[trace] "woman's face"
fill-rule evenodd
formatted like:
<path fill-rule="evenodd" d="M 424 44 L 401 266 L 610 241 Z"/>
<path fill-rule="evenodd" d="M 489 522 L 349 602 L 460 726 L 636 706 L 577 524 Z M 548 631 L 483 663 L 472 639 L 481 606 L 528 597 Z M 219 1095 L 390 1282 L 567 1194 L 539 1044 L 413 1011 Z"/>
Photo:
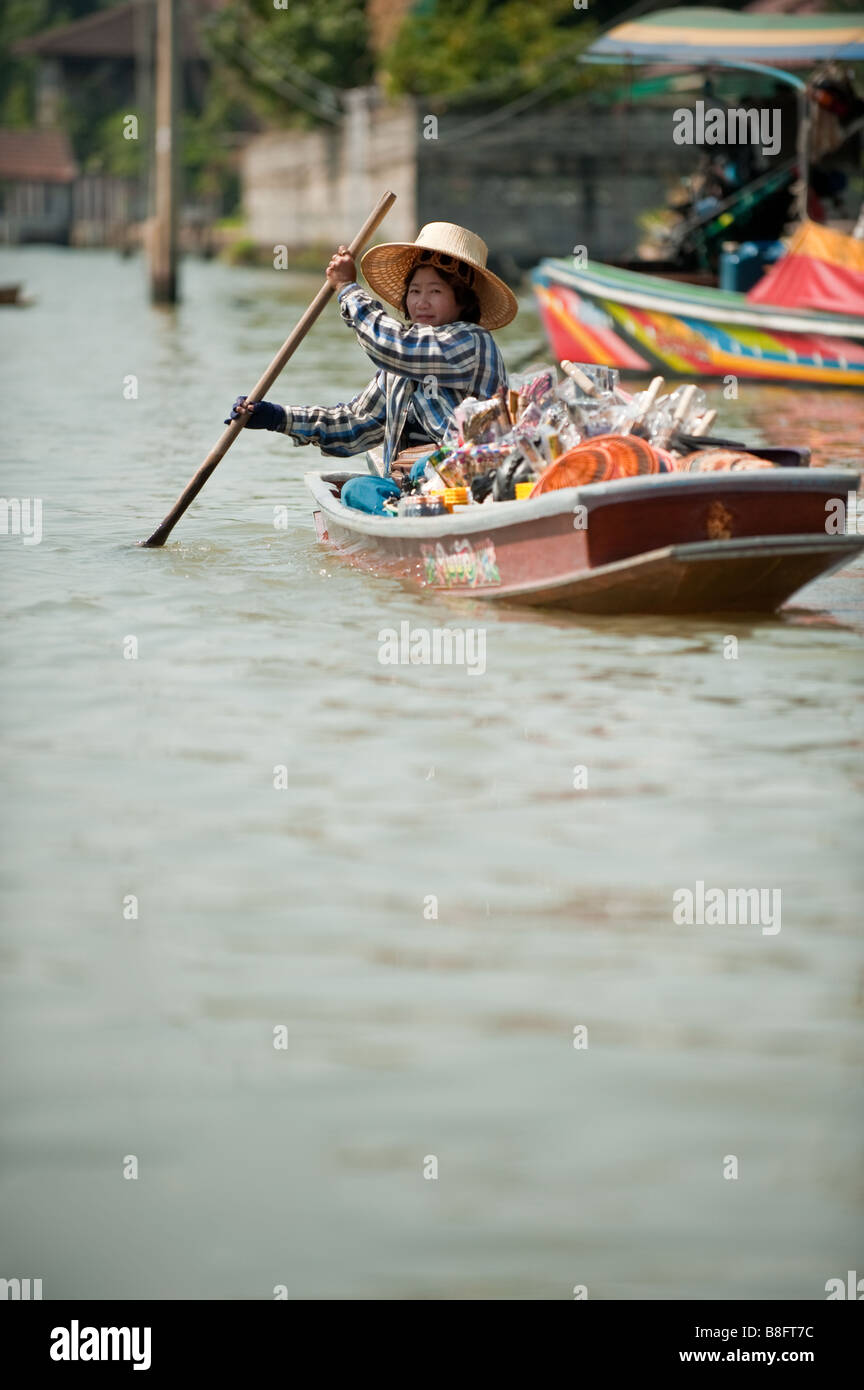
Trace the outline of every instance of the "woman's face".
<path fill-rule="evenodd" d="M 432 326 L 438 326 L 458 320 L 460 315 L 458 303 L 452 286 L 442 279 L 433 267 L 419 267 L 412 276 L 406 297 L 407 312 L 412 322 Z"/>

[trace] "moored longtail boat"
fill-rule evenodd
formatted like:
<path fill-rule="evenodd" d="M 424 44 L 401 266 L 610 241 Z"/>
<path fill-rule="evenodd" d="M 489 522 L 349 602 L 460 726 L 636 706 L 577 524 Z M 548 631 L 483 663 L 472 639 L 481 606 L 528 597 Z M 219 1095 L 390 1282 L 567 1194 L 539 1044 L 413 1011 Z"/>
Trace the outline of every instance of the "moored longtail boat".
<path fill-rule="evenodd" d="M 671 377 L 724 377 L 730 374 L 742 379 L 840 387 L 864 387 L 864 317 L 806 309 L 789 309 L 750 300 L 746 295 L 703 286 L 673 284 L 661 278 L 590 262 L 580 267 L 552 258 L 543 261 L 531 275 L 544 324 L 555 356 L 612 366 L 627 374 L 644 374 L 658 370 Z"/>
<path fill-rule="evenodd" d="M 675 283 L 659 276 L 592 261 L 577 264 L 561 259 L 542 260 L 532 277 L 544 325 L 557 358 L 591 361 L 636 374 L 661 370 L 666 376 L 725 377 L 807 385 L 864 387 L 864 243 L 807 221 L 811 121 L 807 82 L 788 70 L 830 59 L 846 62 L 864 59 L 864 14 L 795 15 L 749 14 L 705 8 L 657 12 L 620 23 L 592 43 L 583 61 L 673 65 L 691 69 L 739 69 L 794 89 L 798 104 L 797 154 L 792 162 L 797 180 L 799 226 L 785 255 L 747 295 L 706 286 Z M 734 217 L 718 202 L 703 231 L 721 235 Z M 781 173 L 777 168 L 757 178 L 756 184 Z"/>
<path fill-rule="evenodd" d="M 401 577 L 431 591 L 482 599 L 600 614 L 639 613 L 773 612 L 804 584 L 847 563 L 864 549 L 864 536 L 828 533 L 826 518 L 858 488 L 859 475 L 852 470 L 777 468 L 750 472 L 653 474 L 561 489 L 524 500 L 467 506 L 445 516 L 408 518 L 368 515 L 340 502 L 341 488 L 356 472 L 308 473 L 305 480 L 315 502 L 314 518 L 319 539 L 356 564 L 380 574 Z"/>

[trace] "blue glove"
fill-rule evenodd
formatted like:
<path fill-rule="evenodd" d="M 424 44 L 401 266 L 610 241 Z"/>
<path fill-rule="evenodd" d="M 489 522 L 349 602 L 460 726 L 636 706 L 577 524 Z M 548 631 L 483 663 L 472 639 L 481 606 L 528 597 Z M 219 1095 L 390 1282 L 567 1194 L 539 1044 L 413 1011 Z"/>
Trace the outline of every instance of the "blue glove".
<path fill-rule="evenodd" d="M 260 401 L 251 404 L 251 414 L 249 414 L 245 428 L 250 429 L 265 429 L 273 431 L 282 431 L 287 421 L 287 412 L 283 406 L 265 401 Z M 242 395 L 237 397 L 232 407 L 230 417 L 223 422 L 227 425 L 241 416 L 238 408 L 246 402 L 246 396 Z"/>

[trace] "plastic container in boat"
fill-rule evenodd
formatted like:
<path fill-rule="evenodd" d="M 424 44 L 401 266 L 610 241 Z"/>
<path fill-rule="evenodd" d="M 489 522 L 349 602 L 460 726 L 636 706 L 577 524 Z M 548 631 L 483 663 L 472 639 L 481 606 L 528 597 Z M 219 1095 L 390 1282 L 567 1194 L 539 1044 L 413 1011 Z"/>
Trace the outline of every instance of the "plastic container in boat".
<path fill-rule="evenodd" d="M 780 258 L 786 252 L 783 243 L 776 241 L 748 241 L 741 243 L 724 243 L 720 258 L 719 273 L 720 289 L 744 294 L 755 285 L 762 276 L 766 268 Z"/>
<path fill-rule="evenodd" d="M 447 509 L 441 495 L 433 494 L 411 494 L 400 499 L 398 507 L 398 517 L 426 517 L 447 515 Z"/>

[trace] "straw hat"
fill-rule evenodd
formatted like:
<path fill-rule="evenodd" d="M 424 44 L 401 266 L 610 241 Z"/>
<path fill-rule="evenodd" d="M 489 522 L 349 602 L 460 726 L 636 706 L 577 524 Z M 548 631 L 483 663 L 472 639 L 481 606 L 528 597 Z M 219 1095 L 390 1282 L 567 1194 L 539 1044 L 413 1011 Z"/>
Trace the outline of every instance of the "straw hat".
<path fill-rule="evenodd" d="M 434 269 L 457 275 L 457 279 L 474 289 L 481 307 L 480 325 L 488 329 L 500 328 L 513 320 L 519 308 L 516 297 L 503 281 L 486 268 L 488 247 L 480 237 L 460 226 L 446 222 L 428 223 L 421 229 L 414 243 L 384 243 L 371 247 L 361 259 L 361 269 L 372 290 L 391 305 L 400 309 L 408 272 L 419 264 L 428 264 Z"/>

